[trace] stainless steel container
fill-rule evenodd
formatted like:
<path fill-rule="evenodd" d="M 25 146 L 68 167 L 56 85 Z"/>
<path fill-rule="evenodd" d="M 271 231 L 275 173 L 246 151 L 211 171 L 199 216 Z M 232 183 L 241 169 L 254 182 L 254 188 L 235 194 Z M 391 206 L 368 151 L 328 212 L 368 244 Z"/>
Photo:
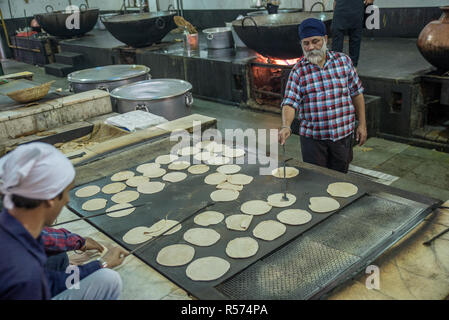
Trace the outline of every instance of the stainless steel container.
<path fill-rule="evenodd" d="M 208 49 L 217 49 L 230 48 L 234 47 L 234 43 L 232 35 L 232 30 L 228 27 L 221 27 L 217 28 L 210 28 L 203 30 L 206 35 Z"/>
<path fill-rule="evenodd" d="M 150 68 L 143 65 L 108 65 L 110 66 L 105 66 L 86 69 L 70 73 L 67 77 L 70 91 L 77 93 L 97 89 L 105 90 L 109 92 L 118 87 L 140 81 L 150 79 Z"/>
<path fill-rule="evenodd" d="M 172 120 L 186 116 L 191 114 L 190 107 L 193 102 L 192 92 L 192 85 L 186 81 L 175 79 L 153 79 L 151 80 L 141 81 L 114 89 L 110 94 L 112 98 L 116 100 L 117 110 L 120 114 L 136 110 L 143 110 L 163 117 L 168 120 Z"/>

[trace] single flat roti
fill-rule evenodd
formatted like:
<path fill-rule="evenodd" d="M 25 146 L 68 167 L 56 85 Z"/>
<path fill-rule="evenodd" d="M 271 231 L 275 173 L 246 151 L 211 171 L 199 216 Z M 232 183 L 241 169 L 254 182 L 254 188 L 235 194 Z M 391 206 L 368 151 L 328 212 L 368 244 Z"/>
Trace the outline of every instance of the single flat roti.
<path fill-rule="evenodd" d="M 224 216 L 222 213 L 215 211 L 205 211 L 195 216 L 194 221 L 195 224 L 206 227 L 210 225 L 214 225 L 219 223 L 224 220 Z"/>
<path fill-rule="evenodd" d="M 195 250 L 192 246 L 184 244 L 176 244 L 170 245 L 165 247 L 160 250 L 157 256 L 156 260 L 160 265 L 167 266 L 181 266 L 186 264 L 190 262 L 193 258 L 195 254 Z"/>
<path fill-rule="evenodd" d="M 217 168 L 217 172 L 219 172 L 227 175 L 230 174 L 234 174 L 240 171 L 241 169 L 242 168 L 238 165 L 234 164 L 227 164 L 229 165 L 224 165 Z"/>
<path fill-rule="evenodd" d="M 85 197 L 89 197 L 94 195 L 100 192 L 100 187 L 95 185 L 91 185 L 82 188 L 76 191 L 75 194 L 76 196 L 81 198 Z"/>
<path fill-rule="evenodd" d="M 166 154 L 168 155 L 163 155 L 159 156 L 155 159 L 155 163 L 160 164 L 164 164 L 162 165 L 168 164 L 178 159 L 179 158 L 177 155 L 171 154 Z"/>
<path fill-rule="evenodd" d="M 197 164 L 199 165 L 194 165 L 188 168 L 188 172 L 192 174 L 202 174 L 207 172 L 208 170 L 209 172 L 209 166 L 202 164 Z"/>
<path fill-rule="evenodd" d="M 300 209 L 287 209 L 282 211 L 277 215 L 277 219 L 281 222 L 288 225 L 302 225 L 307 223 L 312 220 L 312 215 L 308 212 L 304 210 Z"/>
<path fill-rule="evenodd" d="M 244 185 L 248 184 L 252 182 L 254 178 L 251 176 L 243 174 L 235 174 L 233 175 L 228 176 L 227 181 L 231 183 L 231 184 L 240 185 Z"/>
<path fill-rule="evenodd" d="M 338 183 L 333 183 L 328 185 L 327 191 L 331 196 L 338 197 L 350 197 L 358 193 L 358 187 L 353 184 L 344 182 L 336 182 Z"/>
<path fill-rule="evenodd" d="M 217 143 L 212 140 L 203 140 L 205 141 L 201 141 L 195 144 L 195 147 L 201 149 L 205 149 L 208 145 L 212 143 Z"/>
<path fill-rule="evenodd" d="M 240 237 L 232 240 L 228 242 L 226 249 L 226 253 L 229 257 L 234 258 L 247 258 L 253 256 L 257 253 L 259 247 L 258 242 L 254 239 L 250 237 Z"/>
<path fill-rule="evenodd" d="M 134 245 L 137 244 L 142 243 L 149 240 L 154 236 L 147 234 L 149 228 L 144 226 L 140 226 L 132 229 L 127 232 L 123 237 L 123 241 L 126 243 Z"/>
<path fill-rule="evenodd" d="M 286 192 L 286 196 L 288 200 L 283 200 L 284 193 L 276 193 L 278 194 L 273 194 L 269 196 L 268 195 L 267 201 L 271 206 L 276 207 L 285 207 L 293 205 L 296 201 L 296 197 L 292 194 Z"/>
<path fill-rule="evenodd" d="M 209 175 L 205 177 L 204 181 L 206 184 L 213 185 L 217 185 L 227 180 L 227 176 L 225 174 L 218 172 L 214 172 L 216 173 L 209 174 Z"/>
<path fill-rule="evenodd" d="M 156 178 L 161 177 L 166 174 L 166 169 L 162 168 L 151 168 L 153 169 L 148 169 L 145 171 L 143 173 L 144 176 L 150 178 Z"/>
<path fill-rule="evenodd" d="M 332 198 L 328 197 L 312 197 L 308 200 L 310 201 L 309 207 L 312 211 L 320 213 L 324 213 L 329 212 L 336 210 L 340 207 L 340 205 L 338 201 Z"/>
<path fill-rule="evenodd" d="M 262 215 L 267 213 L 271 210 L 272 206 L 267 202 L 262 200 L 252 200 L 246 202 L 242 204 L 240 209 L 243 213 L 251 215 Z"/>
<path fill-rule="evenodd" d="M 145 183 L 141 184 L 137 187 L 137 191 L 144 194 L 153 194 L 159 192 L 163 190 L 165 186 L 165 183 L 160 182 L 156 181 L 152 181 Z"/>
<path fill-rule="evenodd" d="M 185 241 L 198 246 L 210 246 L 216 243 L 220 238 L 220 234 L 213 229 L 209 228 L 193 228 L 188 230 L 184 233 L 183 238 Z"/>
<path fill-rule="evenodd" d="M 87 201 L 83 203 L 82 208 L 83 210 L 88 211 L 94 211 L 102 209 L 106 207 L 107 200 L 105 199 L 100 198 L 96 198 Z"/>
<path fill-rule="evenodd" d="M 220 189 L 222 190 L 217 190 L 211 193 L 210 196 L 213 201 L 220 202 L 232 201 L 237 199 L 239 195 L 239 192 L 234 190 Z"/>
<path fill-rule="evenodd" d="M 187 178 L 187 174 L 183 172 L 172 172 L 165 174 L 162 178 L 162 180 L 174 183 L 179 182 Z"/>
<path fill-rule="evenodd" d="M 211 165 L 223 165 L 228 163 L 232 160 L 230 158 L 221 156 L 214 156 L 205 162 Z"/>
<path fill-rule="evenodd" d="M 135 173 L 131 171 L 120 171 L 122 172 L 115 173 L 115 174 L 111 176 L 111 181 L 117 182 L 118 181 L 125 181 L 129 179 L 135 175 Z"/>
<path fill-rule="evenodd" d="M 109 212 L 114 211 L 116 212 L 108 213 L 107 215 L 114 218 L 126 216 L 130 214 L 135 211 L 136 208 L 131 205 L 133 204 L 127 203 L 120 203 L 115 205 L 114 205 L 107 209 L 106 212 Z M 116 210 L 120 210 L 121 211 L 116 211 Z"/>
<path fill-rule="evenodd" d="M 186 269 L 186 274 L 191 280 L 198 281 L 210 281 L 215 280 L 223 276 L 229 270 L 230 266 L 229 262 L 221 258 L 217 257 L 210 256 L 197 259 L 190 263 Z"/>
<path fill-rule="evenodd" d="M 101 191 L 106 194 L 113 194 L 118 193 L 122 191 L 126 188 L 126 185 L 124 183 L 120 182 L 116 182 L 104 186 Z"/>
<path fill-rule="evenodd" d="M 245 155 L 245 151 L 242 149 L 236 149 L 228 148 L 224 151 L 223 155 L 227 157 L 235 158 L 237 157 L 241 157 Z"/>
<path fill-rule="evenodd" d="M 243 190 L 243 186 L 241 185 L 235 185 L 230 183 L 226 181 L 222 183 L 221 183 L 216 186 L 217 189 L 225 189 L 239 191 Z"/>
<path fill-rule="evenodd" d="M 145 172 L 152 171 L 152 170 L 160 168 L 160 164 L 158 163 L 144 163 L 146 164 L 142 164 L 137 167 L 136 170 L 137 171 L 140 173 L 144 174 Z"/>
<path fill-rule="evenodd" d="M 177 160 L 173 162 L 168 166 L 168 169 L 173 170 L 182 170 L 186 169 L 190 166 L 190 162 L 181 160 Z"/>
<path fill-rule="evenodd" d="M 139 198 L 139 192 L 135 191 L 123 191 L 119 193 L 118 193 L 111 197 L 111 200 L 116 203 L 128 203 L 134 201 Z"/>
<path fill-rule="evenodd" d="M 229 216 L 225 219 L 226 226 L 228 229 L 238 231 L 246 231 L 251 223 L 253 216 L 244 214 L 237 214 Z"/>
<path fill-rule="evenodd" d="M 261 222 L 255 227 L 253 231 L 253 235 L 257 238 L 268 241 L 272 241 L 281 236 L 286 232 L 286 226 L 283 224 L 277 221 L 273 220 L 266 220 Z"/>
<path fill-rule="evenodd" d="M 194 159 L 198 161 L 203 161 L 205 162 L 216 156 L 214 154 L 208 151 L 203 151 L 205 152 L 201 152 L 194 155 Z"/>
<path fill-rule="evenodd" d="M 179 222 L 175 220 L 162 219 L 151 226 L 147 231 L 151 236 L 156 237 L 162 234 L 166 235 L 170 235 L 178 231 L 182 228 L 181 224 L 178 224 Z M 175 226 L 176 224 L 177 226 L 170 230 L 168 230 L 174 226 Z"/>
<path fill-rule="evenodd" d="M 182 148 L 178 150 L 177 154 L 181 156 L 187 156 L 194 155 L 200 152 L 202 150 L 199 148 L 189 146 Z"/>
<path fill-rule="evenodd" d="M 286 174 L 285 178 L 292 178 L 298 175 L 299 174 L 299 170 L 293 167 L 287 167 L 285 168 Z M 272 175 L 278 178 L 284 178 L 284 168 L 282 167 L 275 169 L 272 171 Z"/>
<path fill-rule="evenodd" d="M 136 187 L 143 183 L 148 182 L 149 180 L 149 178 L 144 176 L 134 176 L 126 181 L 126 185 L 130 186 L 131 187 Z"/>
<path fill-rule="evenodd" d="M 227 147 L 226 145 L 219 143 L 214 142 L 209 144 L 204 148 L 207 150 L 211 152 L 217 153 L 221 153 L 225 151 Z"/>

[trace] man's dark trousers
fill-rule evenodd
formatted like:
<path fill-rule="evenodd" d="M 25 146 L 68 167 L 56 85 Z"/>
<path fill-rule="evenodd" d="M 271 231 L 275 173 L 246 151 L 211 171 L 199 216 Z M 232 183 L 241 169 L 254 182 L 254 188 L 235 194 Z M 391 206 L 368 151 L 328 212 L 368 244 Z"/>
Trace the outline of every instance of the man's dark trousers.
<path fill-rule="evenodd" d="M 360 54 L 360 49 L 362 38 L 363 29 L 361 28 L 342 29 L 338 28 L 334 28 L 332 31 L 332 50 L 338 52 L 343 52 L 344 38 L 347 31 L 349 38 L 349 55 L 355 67 L 357 67 Z"/>

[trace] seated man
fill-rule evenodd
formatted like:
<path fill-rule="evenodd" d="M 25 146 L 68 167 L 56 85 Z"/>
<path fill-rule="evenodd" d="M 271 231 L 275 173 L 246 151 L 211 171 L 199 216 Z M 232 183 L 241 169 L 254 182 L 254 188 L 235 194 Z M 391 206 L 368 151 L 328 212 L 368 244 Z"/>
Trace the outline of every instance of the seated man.
<path fill-rule="evenodd" d="M 101 259 L 79 267 L 71 272 L 57 271 L 44 268 L 47 258 L 41 236 L 43 228 L 51 226 L 54 222 L 62 209 L 69 201 L 69 192 L 73 185 L 75 171 L 69 160 L 61 153 L 52 146 L 44 143 L 31 143 L 20 146 L 0 159 L 0 192 L 3 196 L 4 209 L 0 214 L 0 281 L 0 299 L 51 299 L 53 294 L 58 293 L 53 299 L 118 299 L 122 285 L 120 276 L 114 271 L 109 269 L 121 264 L 128 253 L 122 249 L 117 247 L 111 250 Z"/>

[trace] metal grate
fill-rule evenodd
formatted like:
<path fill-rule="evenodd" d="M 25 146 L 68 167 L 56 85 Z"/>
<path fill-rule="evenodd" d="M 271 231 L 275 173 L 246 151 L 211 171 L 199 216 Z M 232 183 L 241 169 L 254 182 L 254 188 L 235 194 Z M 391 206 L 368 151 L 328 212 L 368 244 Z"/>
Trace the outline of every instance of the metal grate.
<path fill-rule="evenodd" d="M 216 287 L 219 291 L 233 299 L 306 299 L 310 298 L 331 284 L 343 280 L 341 275 L 349 270 L 366 265 L 367 259 L 386 241 L 392 236 L 392 231 L 415 219 L 424 210 L 390 200 L 370 195 L 364 197 L 305 233 L 300 237 Z"/>

